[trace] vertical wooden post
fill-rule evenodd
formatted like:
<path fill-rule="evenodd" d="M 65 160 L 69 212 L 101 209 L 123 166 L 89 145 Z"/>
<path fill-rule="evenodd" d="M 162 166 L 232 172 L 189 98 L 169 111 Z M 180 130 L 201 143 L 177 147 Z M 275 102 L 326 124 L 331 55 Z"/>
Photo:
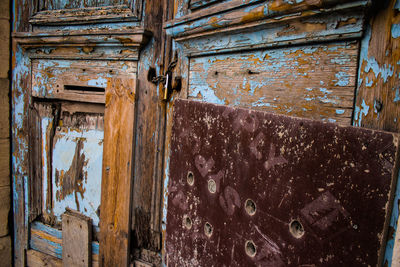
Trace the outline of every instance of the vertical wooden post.
<path fill-rule="evenodd" d="M 129 255 L 130 220 L 131 200 L 131 183 L 133 175 L 133 153 L 134 135 L 135 87 L 136 79 L 132 77 L 111 78 L 106 89 L 106 102 L 104 136 L 103 159 L 103 169 L 101 201 L 100 216 L 100 266 L 127 266 L 130 260 Z"/>

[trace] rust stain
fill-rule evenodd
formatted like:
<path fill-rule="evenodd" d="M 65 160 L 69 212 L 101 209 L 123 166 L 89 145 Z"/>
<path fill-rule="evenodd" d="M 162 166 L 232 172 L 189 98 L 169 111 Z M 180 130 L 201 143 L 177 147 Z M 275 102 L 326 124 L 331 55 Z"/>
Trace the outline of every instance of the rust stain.
<path fill-rule="evenodd" d="M 243 23 L 255 21 L 263 18 L 264 16 L 264 12 L 265 6 L 263 6 L 258 8 L 253 11 L 250 12 L 242 17 L 241 22 Z"/>
<path fill-rule="evenodd" d="M 83 167 L 87 165 L 88 160 L 85 160 L 85 154 L 81 152 L 83 148 L 83 144 L 84 140 L 78 138 L 73 160 L 70 167 L 68 171 L 64 172 L 63 170 L 60 171 L 56 169 L 55 178 L 56 185 L 61 188 L 56 192 L 56 197 L 57 201 L 63 200 L 66 196 L 74 193 L 75 197 L 75 201 L 78 209 L 79 210 L 78 194 L 80 194 L 82 199 L 86 190 L 83 187 L 83 182 L 87 180 L 87 172 L 83 172 Z"/>
<path fill-rule="evenodd" d="M 340 28 L 344 26 L 351 25 L 351 24 L 355 24 L 357 21 L 357 19 L 355 18 L 348 18 L 348 19 L 344 21 L 340 21 L 337 27 Z"/>
<path fill-rule="evenodd" d="M 288 11 L 296 7 L 301 5 L 312 6 L 320 6 L 322 1 L 320 0 L 306 0 L 305 3 L 302 3 L 302 2 L 298 4 L 288 3 L 287 1 L 281 0 L 277 0 L 270 2 L 268 5 L 268 9 L 272 11 L 280 11 L 280 12 L 284 11 Z"/>

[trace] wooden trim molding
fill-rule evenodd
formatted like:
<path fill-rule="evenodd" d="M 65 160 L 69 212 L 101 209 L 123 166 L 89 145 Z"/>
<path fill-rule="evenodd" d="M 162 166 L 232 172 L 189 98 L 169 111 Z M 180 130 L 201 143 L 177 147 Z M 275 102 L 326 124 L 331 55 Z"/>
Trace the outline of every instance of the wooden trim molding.
<path fill-rule="evenodd" d="M 13 34 L 13 40 L 19 44 L 23 49 L 28 50 L 30 58 L 43 58 L 58 59 L 62 58 L 69 59 L 74 59 L 131 60 L 138 60 L 140 49 L 151 39 L 152 33 L 142 28 L 136 28 L 132 30 L 91 30 L 73 31 L 41 32 L 19 32 Z"/>
<path fill-rule="evenodd" d="M 122 5 L 98 7 L 77 8 L 69 9 L 47 10 L 36 12 L 29 20 L 30 24 L 39 26 L 42 25 L 70 25 L 74 24 L 77 25 L 81 24 L 98 23 L 120 22 L 129 21 L 141 21 L 142 5 L 142 0 L 135 0 L 129 5 Z"/>

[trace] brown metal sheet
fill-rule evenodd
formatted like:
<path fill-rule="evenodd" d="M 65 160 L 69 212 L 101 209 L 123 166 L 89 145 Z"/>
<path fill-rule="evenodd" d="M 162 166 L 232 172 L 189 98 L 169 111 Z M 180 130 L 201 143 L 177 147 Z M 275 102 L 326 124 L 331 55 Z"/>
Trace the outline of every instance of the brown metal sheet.
<path fill-rule="evenodd" d="M 385 221 L 388 211 L 389 197 L 396 172 L 396 163 L 398 142 L 396 134 L 382 132 L 278 115 L 257 111 L 184 100 L 176 100 L 171 145 L 166 236 L 167 266 L 349 266 L 376 265 L 385 234 Z"/>

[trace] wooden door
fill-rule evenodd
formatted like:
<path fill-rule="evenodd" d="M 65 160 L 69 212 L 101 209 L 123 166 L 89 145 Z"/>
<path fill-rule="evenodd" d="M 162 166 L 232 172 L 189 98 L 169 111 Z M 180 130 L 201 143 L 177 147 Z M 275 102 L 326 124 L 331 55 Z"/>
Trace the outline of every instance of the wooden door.
<path fill-rule="evenodd" d="M 14 259 L 17 266 L 49 263 L 55 265 L 69 261 L 63 242 L 65 233 L 78 233 L 87 240 L 81 257 L 86 265 L 125 266 L 132 263 L 138 266 L 173 265 L 180 261 L 173 258 L 180 253 L 168 249 L 170 232 L 168 216 L 183 218 L 184 212 L 171 208 L 176 192 L 168 185 L 177 178 L 171 176 L 173 126 L 175 99 L 184 99 L 228 106 L 312 119 L 318 126 L 322 122 L 336 123 L 344 127 L 360 121 L 363 117 L 374 118 L 368 111 L 381 112 L 373 97 L 368 97 L 368 104 L 361 99 L 373 79 L 394 79 L 395 68 L 369 58 L 368 45 L 371 27 L 366 25 L 368 11 L 378 7 L 391 11 L 396 9 L 395 1 L 389 1 L 391 6 L 378 5 L 371 8 L 371 1 L 306 1 L 166 0 L 162 1 L 130 0 L 80 1 L 14 0 L 13 37 L 13 159 Z M 385 241 L 392 202 L 386 202 L 384 229 L 377 244 L 381 252 L 368 263 L 382 262 Z M 66 207 L 80 212 L 68 211 L 64 220 L 78 220 L 84 228 L 58 227 L 64 223 L 60 216 Z M 340 197 L 320 194 L 348 221 L 347 213 L 333 204 Z M 375 98 L 393 96 L 398 92 L 387 87 L 385 93 L 378 90 Z M 227 189 L 222 198 L 238 205 L 231 189 Z M 391 262 L 393 239 L 386 250 L 385 260 Z M 391 175 L 392 184 L 385 188 L 392 197 L 395 180 Z M 190 205 L 184 194 L 175 201 Z M 397 215 L 389 223 L 396 230 L 397 220 Z M 196 158 L 207 166 L 208 158 Z M 197 265 L 182 258 L 185 265 Z M 188 230 L 183 223 L 180 231 Z M 354 98 L 360 87 L 362 92 Z M 371 69 L 380 73 L 371 74 Z"/>
<path fill-rule="evenodd" d="M 392 125 L 389 117 L 381 118 L 379 99 L 390 94 L 387 112 L 394 115 L 398 107 L 388 111 L 394 104 L 394 89 L 390 91 L 378 86 L 375 90 L 383 94 L 375 97 L 377 105 L 354 99 L 360 87 L 363 95 L 368 95 L 365 86 L 375 86 L 375 82 L 385 84 L 391 74 L 385 75 L 384 70 L 388 67 L 398 74 L 394 56 L 388 66 L 383 63 L 396 48 L 397 41 L 388 41 L 385 60 L 372 57 L 377 54 L 369 50 L 371 31 L 378 19 L 377 11 L 368 17 L 368 10 L 381 10 L 396 15 L 395 0 L 380 4 L 361 1 L 192 1 L 174 1 L 173 13 L 164 25 L 167 35 L 171 37 L 173 50 L 177 52 L 178 63 L 174 70 L 182 77 L 182 90 L 174 94 L 167 110 L 165 177 L 164 214 L 163 221 L 166 233 L 164 248 L 164 262 L 169 266 L 193 265 L 240 266 L 284 266 L 288 265 L 315 266 L 326 264 L 351 265 L 356 252 L 347 248 L 340 252 L 328 249 L 326 244 L 340 247 L 340 235 L 350 229 L 360 232 L 359 225 L 341 224 L 352 216 L 341 208 L 327 208 L 336 211 L 335 220 L 330 221 L 336 228 L 325 226 L 324 230 L 309 227 L 306 231 L 324 252 L 311 249 L 314 253 L 326 256 L 308 262 L 312 257 L 304 251 L 294 249 L 300 242 L 305 250 L 307 241 L 302 235 L 304 229 L 301 220 L 308 223 L 304 212 L 314 210 L 312 224 L 325 216 L 303 200 L 312 194 L 294 186 L 285 187 L 283 166 L 288 164 L 285 154 L 288 145 L 295 136 L 286 135 L 300 121 L 285 117 L 262 115 L 261 111 L 310 119 L 300 124 L 320 128 L 320 138 L 334 126 L 339 132 L 364 117 L 373 117 Z M 390 196 L 378 210 L 384 210 L 379 225 L 377 244 L 371 258 L 362 256 L 364 264 L 379 265 L 392 262 L 394 236 L 386 236 L 389 224 L 396 229 L 397 212 L 395 207 L 391 218 L 392 197 L 395 195 L 397 172 L 395 167 L 388 174 L 386 186 Z M 337 194 L 324 187 L 314 187 L 317 193 L 311 198 L 317 202 L 342 203 Z M 287 213 L 282 217 L 266 212 L 283 206 L 288 193 L 302 195 L 288 200 L 297 203 L 286 208 Z M 274 131 L 270 133 L 259 129 L 267 116 Z M 299 167 L 291 174 L 293 179 L 301 173 L 308 177 L 312 176 Z M 271 203 L 261 203 L 263 194 L 274 194 L 275 198 L 267 198 Z M 254 174 L 256 162 L 263 159 L 265 164 Z M 284 253 L 285 248 L 299 256 L 295 260 Z M 283 137 L 288 139 L 284 146 L 279 146 L 274 142 Z M 256 208 L 261 210 L 258 218 L 246 209 Z M 267 170 L 274 171 L 274 177 L 258 176 Z M 343 145 L 358 133 L 354 132 L 340 141 Z M 355 191 L 348 195 L 362 201 L 363 197 Z M 262 185 L 274 185 L 268 190 L 263 192 Z M 373 164 L 373 157 L 366 156 L 368 164 Z M 273 166 L 268 162 L 268 156 L 275 160 Z M 336 175 L 325 173 L 328 180 Z M 254 189 L 260 179 L 265 182 Z M 330 156 L 326 154 L 326 161 L 333 162 Z M 363 216 L 364 212 L 359 210 L 354 213 Z M 300 237 L 292 234 L 300 229 Z M 173 102 L 179 98 L 191 100 Z M 292 211 L 299 205 L 296 216 Z M 313 173 L 324 167 L 318 165 Z M 378 63 L 371 73 L 373 62 Z M 388 28 L 393 27 L 387 18 Z M 234 160 L 226 162 L 225 156 Z M 368 181 L 358 186 L 368 186 Z M 339 235 L 329 235 L 329 230 Z M 388 29 L 384 36 L 391 35 Z M 247 184 L 243 179 L 252 180 Z M 330 181 L 332 188 L 336 182 Z M 248 144 L 250 152 L 245 151 Z M 313 140 L 318 143 L 316 135 Z"/>

